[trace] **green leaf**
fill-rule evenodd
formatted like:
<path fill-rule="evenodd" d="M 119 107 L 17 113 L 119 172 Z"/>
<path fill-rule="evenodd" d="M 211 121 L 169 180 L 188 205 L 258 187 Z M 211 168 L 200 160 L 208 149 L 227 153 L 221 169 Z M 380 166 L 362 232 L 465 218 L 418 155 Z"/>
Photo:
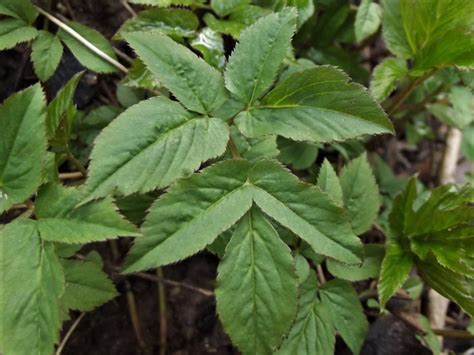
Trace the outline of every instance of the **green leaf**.
<path fill-rule="evenodd" d="M 243 30 L 255 23 L 258 19 L 271 13 L 270 9 L 266 9 L 259 6 L 249 5 L 240 7 L 231 13 L 227 20 L 220 20 L 210 13 L 206 13 L 203 18 L 204 21 L 207 26 L 216 32 L 229 35 L 238 40 Z"/>
<path fill-rule="evenodd" d="M 46 126 L 47 138 L 55 145 L 67 146 L 69 141 L 73 120 L 77 112 L 73 99 L 78 84 L 82 76 L 83 72 L 81 72 L 74 75 L 58 92 L 55 97 L 48 106 L 47 111 Z"/>
<path fill-rule="evenodd" d="M 430 322 L 428 318 L 420 314 L 418 319 L 421 328 L 425 333 L 425 335 L 416 335 L 418 339 L 422 341 L 433 353 L 433 355 L 440 355 L 442 354 L 440 341 L 433 331 L 431 327 Z"/>
<path fill-rule="evenodd" d="M 198 6 L 203 3 L 204 3 L 204 0 L 128 0 L 129 2 L 137 4 L 149 5 L 153 6 L 166 7 L 173 5 L 194 6 Z"/>
<path fill-rule="evenodd" d="M 383 246 L 376 244 L 364 244 L 364 257 L 362 265 L 348 265 L 333 259 L 327 259 L 326 264 L 328 269 L 331 274 L 339 278 L 353 282 L 365 280 L 371 278 L 377 278 L 379 275 L 383 258 L 385 253 Z"/>
<path fill-rule="evenodd" d="M 277 134 L 295 140 L 305 140 L 315 142 L 327 142 L 353 138 L 366 134 L 393 133 L 393 125 L 379 106 L 360 85 L 348 82 L 349 78 L 345 73 L 333 67 L 323 66 L 300 71 L 293 74 L 264 97 L 260 106 L 243 112 L 238 115 L 235 122 L 244 135 L 252 137 L 268 134 Z"/>
<path fill-rule="evenodd" d="M 324 284 L 320 290 L 320 295 L 323 307 L 327 307 L 335 327 L 354 354 L 358 354 L 361 349 L 368 331 L 369 324 L 367 320 L 357 294 L 349 282 L 341 280 L 335 279 Z"/>
<path fill-rule="evenodd" d="M 62 259 L 61 262 L 65 275 L 65 288 L 64 293 L 60 300 L 67 309 L 82 311 L 90 311 L 116 297 L 118 294 L 112 282 L 96 263 L 89 261 L 66 260 Z"/>
<path fill-rule="evenodd" d="M 409 0 L 401 0 L 400 4 L 401 10 L 401 15 L 406 36 L 414 55 L 415 63 L 414 68 L 420 70 L 426 70 L 436 66 L 451 65 L 457 65 L 463 67 L 474 67 L 474 53 L 472 49 L 474 42 L 472 19 L 474 15 L 474 3 L 469 0 L 446 1 L 442 0 L 423 1 Z M 435 7 L 436 13 L 432 12 Z M 413 16 L 414 12 L 418 16 Z"/>
<path fill-rule="evenodd" d="M 279 153 L 275 136 L 267 136 L 254 139 L 247 138 L 241 134 L 239 130 L 235 126 L 231 126 L 231 136 L 239 152 L 243 158 L 247 160 L 252 161 L 260 159 L 265 158 L 269 159 L 277 157 Z"/>
<path fill-rule="evenodd" d="M 405 34 L 405 30 L 403 25 L 403 21 L 401 17 L 401 11 L 400 4 L 401 0 L 381 0 L 383 16 L 383 37 L 385 44 L 390 51 L 398 57 L 403 59 L 407 59 L 411 57 L 412 51 Z M 413 17 L 413 11 L 411 15 Z"/>
<path fill-rule="evenodd" d="M 391 93 L 394 89 L 398 81 L 405 77 L 408 73 L 405 60 L 397 58 L 388 58 L 383 60 L 380 64 L 375 67 L 370 85 L 370 91 L 375 99 L 380 102 L 384 101 Z"/>
<path fill-rule="evenodd" d="M 38 35 L 38 31 L 34 27 L 27 25 L 24 21 L 16 19 L 11 18 L 7 18 L 0 21 L 0 51 L 2 50 L 9 49 L 15 47 L 19 43 L 25 42 L 29 41 L 33 39 Z"/>
<path fill-rule="evenodd" d="M 290 331 L 288 336 L 277 353 L 280 355 L 305 354 L 318 354 L 325 355 L 334 354 L 335 340 L 335 331 L 330 311 L 317 297 L 317 288 L 315 274 L 311 273 L 304 283 L 300 285 L 300 296 L 297 316 L 293 326 Z"/>
<path fill-rule="evenodd" d="M 454 301 L 465 311 L 472 317 L 474 317 L 474 297 L 468 286 L 469 278 L 465 275 L 453 272 L 431 259 L 419 264 L 418 269 L 420 275 L 428 285 L 444 296 Z"/>
<path fill-rule="evenodd" d="M 429 111 L 436 117 L 448 125 L 459 129 L 463 129 L 468 125 L 474 121 L 474 97 L 472 89 L 466 87 L 452 86 L 448 98 L 450 106 L 444 104 L 436 103 L 429 105 L 428 106 Z"/>
<path fill-rule="evenodd" d="M 116 67 L 106 61 L 98 56 L 66 32 L 60 29 L 58 35 L 62 42 L 67 46 L 82 65 L 91 70 L 100 73 L 112 73 L 117 71 Z M 114 59 L 116 59 L 116 56 L 112 46 L 106 38 L 99 32 L 89 27 L 73 21 L 68 21 L 67 24 L 73 29 L 99 49 Z"/>
<path fill-rule="evenodd" d="M 49 354 L 53 353 L 55 343 L 59 340 L 60 318 L 58 303 L 64 288 L 64 275 L 60 264 L 55 254 L 53 245 L 42 241 L 38 234 L 35 221 L 21 218 L 7 225 L 0 233 L 0 272 L 2 276 L 2 286 L 0 290 L 0 310 L 1 318 L 0 347 L 5 354 Z"/>
<path fill-rule="evenodd" d="M 456 65 L 462 67 L 474 67 L 474 53 L 471 48 L 474 44 L 472 17 L 474 13 L 474 3 L 469 0 L 446 1 L 442 0 L 421 1 L 411 0 L 384 0 L 384 38 L 390 50 L 397 55 L 403 58 L 414 58 L 414 70 L 420 72 L 439 66 Z"/>
<path fill-rule="evenodd" d="M 307 142 L 303 142 L 293 141 L 282 137 L 278 137 L 278 147 L 280 151 L 279 160 L 287 165 L 291 165 L 292 169 L 298 170 L 307 169 L 313 165 L 318 155 L 319 146 L 313 143 Z"/>
<path fill-rule="evenodd" d="M 274 161 L 259 161 L 255 164 L 242 160 L 229 160 L 214 165 L 177 183 L 152 206 L 142 229 L 146 237 L 137 239 L 128 257 L 126 271 L 131 272 L 155 267 L 177 261 L 196 253 L 212 242 L 218 235 L 231 226 L 250 208 L 253 200 L 268 215 L 309 243 L 316 252 L 350 263 L 359 263 L 362 250 L 360 241 L 352 232 L 341 209 L 335 206 L 317 187 L 299 182 L 297 178 Z"/>
<path fill-rule="evenodd" d="M 380 6 L 376 3 L 372 2 L 372 0 L 362 0 L 360 5 L 357 10 L 355 21 L 355 35 L 357 42 L 361 42 L 368 37 L 374 34 L 378 29 L 381 23 L 381 17 L 382 15 Z"/>
<path fill-rule="evenodd" d="M 377 217 L 380 206 L 380 197 L 378 187 L 365 153 L 358 158 L 353 160 L 343 168 L 340 178 L 340 183 L 343 193 L 344 206 L 348 213 L 354 233 L 359 235 L 369 230 Z"/>
<path fill-rule="evenodd" d="M 244 103 L 250 106 L 270 87 L 274 80 L 285 56 L 289 48 L 292 36 L 295 30 L 296 12 L 294 9 L 288 8 L 277 14 L 271 14 L 259 20 L 243 32 L 240 38 L 240 42 L 236 46 L 227 64 L 225 75 L 225 83 L 228 90 L 234 94 Z"/>
<path fill-rule="evenodd" d="M 63 52 L 63 47 L 58 37 L 46 31 L 39 31 L 38 36 L 32 43 L 32 49 L 31 58 L 35 72 L 39 79 L 44 82 L 48 80 L 54 73 L 60 62 Z"/>
<path fill-rule="evenodd" d="M 474 124 L 471 124 L 463 130 L 462 135 L 461 150 L 465 157 L 470 160 L 474 162 Z"/>
<path fill-rule="evenodd" d="M 38 228 L 42 239 L 50 241 L 76 244 L 115 238 L 118 236 L 141 236 L 137 229 L 123 218 L 118 212 L 111 198 L 107 198 L 97 202 L 91 202 L 87 204 L 76 207 L 82 199 L 82 193 L 80 189 L 72 187 L 68 188 L 58 184 L 48 184 L 42 187 L 35 202 L 35 212 L 38 219 Z"/>
<path fill-rule="evenodd" d="M 124 22 L 118 32 L 121 35 L 131 32 L 152 32 L 156 31 L 176 38 L 185 37 L 192 37 L 195 35 L 199 25 L 199 20 L 193 12 L 186 9 L 172 8 L 155 8 L 139 12 L 136 16 Z"/>
<path fill-rule="evenodd" d="M 35 20 L 38 15 L 38 11 L 35 8 L 30 0 L 2 0 L 0 7 L 0 14 L 10 16 L 19 19 L 28 24 L 32 24 Z"/>
<path fill-rule="evenodd" d="M 41 181 L 42 162 L 46 154 L 45 113 L 45 99 L 40 85 L 36 85 L 16 93 L 7 99 L 0 107 L 0 213 L 4 211 L 16 203 L 20 203 L 27 199 L 35 192 Z"/>
<path fill-rule="evenodd" d="M 225 55 L 224 46 L 224 42 L 222 36 L 218 33 L 207 27 L 200 31 L 196 38 L 192 39 L 191 46 L 200 52 L 207 63 L 220 70 L 224 68 L 226 60 Z"/>
<path fill-rule="evenodd" d="M 252 205 L 252 190 L 250 186 L 245 184 L 250 166 L 249 162 L 228 160 L 214 165 L 186 179 L 179 180 L 168 192 L 161 196 L 151 208 L 142 229 L 144 237 L 136 240 L 126 260 L 125 272 L 131 272 L 145 269 L 149 269 L 177 261 L 196 253 L 212 242 L 221 233 L 238 221 Z"/>
<path fill-rule="evenodd" d="M 161 97 L 154 97 L 129 108 L 109 125 L 97 138 L 91 156 L 91 162 L 89 166 L 89 176 L 86 182 L 86 189 L 90 194 L 89 199 L 105 196 L 112 192 L 116 192 L 120 195 L 128 195 L 135 192 L 143 193 L 158 188 L 165 187 L 178 178 L 188 175 L 198 168 L 201 163 L 224 153 L 228 138 L 229 132 L 227 124 L 219 119 L 196 116 L 187 111 L 177 102 Z"/>
<path fill-rule="evenodd" d="M 388 300 L 403 284 L 408 277 L 408 275 L 413 266 L 413 260 L 410 254 L 405 251 L 396 241 L 392 240 L 388 244 L 386 248 L 386 253 L 382 263 L 378 287 L 379 297 L 381 308 L 383 308 Z"/>
<path fill-rule="evenodd" d="M 307 242 L 316 253 L 322 254 L 351 264 L 360 263 L 362 252 L 362 245 L 359 239 L 355 236 L 346 220 L 343 210 L 336 206 L 318 187 L 300 182 L 297 177 L 276 163 L 267 161 L 262 161 L 253 168 L 250 180 L 254 186 L 259 187 L 254 192 L 254 201 L 264 212 Z"/>
<path fill-rule="evenodd" d="M 221 17 L 225 17 L 238 8 L 244 6 L 249 5 L 250 1 L 251 0 L 211 0 L 211 7 L 214 12 Z"/>
<path fill-rule="evenodd" d="M 202 113 L 209 113 L 218 108 L 223 104 L 227 97 L 222 76 L 218 71 L 185 47 L 175 42 L 165 35 L 158 33 L 147 33 L 136 32 L 123 35 L 131 46 L 137 53 L 140 58 L 157 77 L 164 86 L 171 91 L 182 104 L 190 110 Z"/>
<path fill-rule="evenodd" d="M 234 344 L 245 354 L 270 354 L 280 342 L 292 323 L 297 310 L 297 279 L 294 269 L 294 264 L 290 249 L 280 239 L 276 231 L 260 211 L 254 208 L 245 215 L 239 223 L 226 250 L 224 257 L 219 265 L 216 291 L 217 311 L 225 329 L 229 334 Z"/>
<path fill-rule="evenodd" d="M 297 20 L 298 28 L 301 28 L 306 21 L 307 21 L 313 16 L 315 9 L 314 1 L 312 0 L 288 0 L 283 2 L 287 3 L 286 4 L 286 6 L 292 6 L 296 8 L 297 10 L 298 15 Z"/>
<path fill-rule="evenodd" d="M 344 205 L 342 188 L 338 177 L 334 169 L 329 161 L 326 159 L 322 163 L 319 173 L 317 181 L 317 186 L 324 192 L 328 194 L 337 205 L 343 207 Z"/>
<path fill-rule="evenodd" d="M 403 288 L 413 300 L 414 300 L 418 299 L 421 295 L 423 290 L 423 283 L 419 277 L 415 275 L 414 276 L 410 276 L 405 282 L 403 285 Z"/>
<path fill-rule="evenodd" d="M 151 72 L 140 59 L 136 58 L 132 63 L 127 76 L 122 80 L 122 83 L 130 87 L 134 87 L 147 89 L 154 90 L 160 86 L 159 82 L 154 76 Z"/>

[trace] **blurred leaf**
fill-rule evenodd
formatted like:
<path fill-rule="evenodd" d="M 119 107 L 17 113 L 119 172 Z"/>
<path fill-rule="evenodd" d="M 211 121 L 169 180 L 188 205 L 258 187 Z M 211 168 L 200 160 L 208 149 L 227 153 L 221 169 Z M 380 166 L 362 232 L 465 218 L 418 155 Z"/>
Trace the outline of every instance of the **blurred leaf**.
<path fill-rule="evenodd" d="M 384 101 L 391 93 L 394 89 L 398 81 L 402 79 L 408 74 L 408 70 L 406 66 L 405 60 L 397 58 L 387 58 L 375 67 L 370 84 L 370 90 L 375 99 L 380 102 Z"/>
<path fill-rule="evenodd" d="M 10 16 L 21 20 L 27 24 L 33 24 L 33 23 L 38 15 L 38 11 L 35 8 L 30 0 L 2 0 L 0 4 L 0 14 Z"/>
<path fill-rule="evenodd" d="M 472 124 L 463 129 L 463 136 L 461 146 L 462 153 L 463 153 L 465 157 L 474 162 L 474 125 Z"/>
<path fill-rule="evenodd" d="M 450 126 L 462 129 L 474 121 L 474 96 L 470 88 L 459 86 L 453 86 L 450 91 L 448 98 L 450 106 L 437 103 L 428 105 L 429 110 L 439 119 Z"/>
<path fill-rule="evenodd" d="M 34 27 L 30 26 L 21 20 L 12 18 L 0 20 L 0 51 L 2 50 L 9 49 L 14 47 L 20 43 L 29 41 L 33 39 L 38 35 L 38 31 Z"/>
<path fill-rule="evenodd" d="M 360 5 L 357 11 L 355 22 L 355 33 L 356 39 L 359 43 L 376 32 L 380 26 L 381 22 L 381 9 L 379 5 L 371 0 L 362 0 Z"/>
<path fill-rule="evenodd" d="M 189 37 L 194 37 L 199 26 L 199 21 L 195 14 L 190 10 L 177 8 L 154 8 L 152 9 L 139 12 L 136 16 L 124 22 L 118 31 L 119 35 L 130 32 L 161 32 L 174 38 Z"/>

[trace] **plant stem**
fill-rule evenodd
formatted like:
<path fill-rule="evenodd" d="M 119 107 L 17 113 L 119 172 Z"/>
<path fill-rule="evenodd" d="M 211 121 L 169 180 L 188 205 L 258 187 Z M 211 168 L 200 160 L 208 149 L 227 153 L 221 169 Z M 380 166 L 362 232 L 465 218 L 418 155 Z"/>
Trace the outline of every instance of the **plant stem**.
<path fill-rule="evenodd" d="M 319 264 L 315 266 L 317 267 L 316 268 L 318 279 L 321 285 L 324 285 L 326 282 L 326 278 L 325 278 L 323 270 L 320 264 Z"/>
<path fill-rule="evenodd" d="M 83 173 L 79 171 L 75 172 L 71 172 L 63 173 L 58 174 L 60 180 L 73 180 L 80 179 L 84 177 Z"/>
<path fill-rule="evenodd" d="M 81 313 L 68 330 L 66 334 L 62 340 L 55 353 L 55 355 L 60 355 L 64 348 L 66 344 L 70 337 L 81 321 L 85 315 L 85 313 Z"/>
<path fill-rule="evenodd" d="M 437 335 L 445 337 L 450 337 L 468 339 L 474 339 L 474 334 L 471 333 L 467 331 L 455 329 L 433 329 L 433 332 Z"/>
<path fill-rule="evenodd" d="M 158 285 L 159 307 L 160 325 L 160 355 L 165 355 L 167 347 L 167 319 L 166 302 L 166 298 L 165 289 L 163 281 L 164 277 L 163 272 L 163 268 L 159 267 L 156 272 L 158 279 L 157 283 Z"/>
<path fill-rule="evenodd" d="M 140 319 L 138 313 L 136 305 L 136 301 L 129 281 L 125 279 L 124 284 L 125 284 L 127 305 L 135 336 L 139 345 L 142 349 L 146 349 L 146 344 L 142 335 Z M 109 240 L 110 244 L 112 255 L 114 261 L 118 261 L 120 258 L 120 254 L 118 246 L 115 240 Z"/>
<path fill-rule="evenodd" d="M 230 137 L 228 143 L 228 147 L 231 153 L 233 158 L 236 159 L 240 159 L 241 157 L 241 156 L 234 141 L 233 141 L 232 137 Z"/>
<path fill-rule="evenodd" d="M 426 74 L 412 81 L 402 90 L 394 97 L 392 102 L 387 109 L 388 116 L 396 112 L 401 104 L 413 91 L 417 87 L 437 71 L 437 69 L 434 69 Z"/>
<path fill-rule="evenodd" d="M 87 175 L 87 171 L 81 161 L 76 158 L 69 149 L 70 148 L 67 148 L 66 155 L 68 160 L 79 170 L 83 177 L 86 177 Z"/>
<path fill-rule="evenodd" d="M 159 277 L 145 273 L 137 272 L 130 275 L 134 276 L 149 280 L 155 282 L 161 281 L 165 284 L 168 284 L 172 286 L 185 288 L 191 291 L 199 293 L 207 297 L 211 297 L 215 296 L 213 291 L 197 287 L 181 282 L 171 280 L 163 278 L 161 279 Z"/>
<path fill-rule="evenodd" d="M 110 56 L 104 52 L 69 26 L 60 20 L 43 9 L 37 6 L 34 7 L 44 16 L 59 27 L 69 34 L 83 45 L 90 50 L 95 54 L 115 67 L 127 75 L 128 69 L 115 59 Z"/>

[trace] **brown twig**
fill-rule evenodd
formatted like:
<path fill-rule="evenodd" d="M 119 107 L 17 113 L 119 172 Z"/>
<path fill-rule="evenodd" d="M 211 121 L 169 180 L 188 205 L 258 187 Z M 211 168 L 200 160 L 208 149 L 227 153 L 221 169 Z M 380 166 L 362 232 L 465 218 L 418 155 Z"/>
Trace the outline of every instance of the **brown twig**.
<path fill-rule="evenodd" d="M 139 345 L 142 349 L 146 349 L 146 344 L 143 337 L 141 328 L 141 324 L 137 309 L 135 297 L 132 290 L 131 285 L 129 281 L 125 279 L 124 281 L 126 292 L 126 297 L 128 309 L 134 333 L 136 338 Z M 110 244 L 112 255 L 114 261 L 118 261 L 120 258 L 120 254 L 116 240 L 109 240 Z"/>
<path fill-rule="evenodd" d="M 84 176 L 82 172 L 78 171 L 74 172 L 70 172 L 62 173 L 58 174 L 60 180 L 73 180 L 82 179 Z"/>
<path fill-rule="evenodd" d="M 159 306 L 160 328 L 160 355 L 165 355 L 167 347 L 167 321 L 166 300 L 166 296 L 164 284 L 163 280 L 164 280 L 163 270 L 160 266 L 156 272 L 158 280 L 157 282 L 158 288 Z"/>
<path fill-rule="evenodd" d="M 66 334 L 62 340 L 55 353 L 55 355 L 60 355 L 64 348 L 66 344 L 70 337 L 81 321 L 85 315 L 85 313 L 81 313 L 68 330 Z"/>
<path fill-rule="evenodd" d="M 214 296 L 214 292 L 210 290 L 205 289 L 198 287 L 193 286 L 182 282 L 175 281 L 163 278 L 164 279 L 161 279 L 164 284 L 167 284 L 172 286 L 179 287 L 195 292 L 199 293 L 207 297 L 212 297 Z M 133 273 L 130 275 L 134 276 L 151 281 L 156 282 L 160 281 L 160 278 L 156 276 L 146 273 L 136 272 L 138 273 Z"/>

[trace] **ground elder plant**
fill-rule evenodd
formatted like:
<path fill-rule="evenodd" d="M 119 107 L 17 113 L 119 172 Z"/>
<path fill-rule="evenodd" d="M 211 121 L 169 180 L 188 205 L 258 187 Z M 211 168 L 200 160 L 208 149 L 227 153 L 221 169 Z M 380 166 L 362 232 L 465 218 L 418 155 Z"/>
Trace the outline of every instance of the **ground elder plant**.
<path fill-rule="evenodd" d="M 219 260 L 214 292 L 218 318 L 233 344 L 242 354 L 333 354 L 338 336 L 354 354 L 360 353 L 369 328 L 367 297 L 382 315 L 392 296 L 415 284 L 432 288 L 452 301 L 466 314 L 474 317 L 474 189 L 468 184 L 426 188 L 415 178 L 398 180 L 383 161 L 377 161 L 364 147 L 404 130 L 416 142 L 429 136 L 423 129 L 428 115 L 455 129 L 467 129 L 462 151 L 472 158 L 472 71 L 474 64 L 474 2 L 466 0 L 406 0 L 362 1 L 356 10 L 343 1 L 236 1 L 130 1 L 150 6 L 123 23 L 114 38 L 127 44 L 134 57 L 128 69 L 118 62 L 111 44 L 96 31 L 78 23 L 60 20 L 28 1 L 0 0 L 0 50 L 31 40 L 33 70 L 40 81 L 13 94 L 0 105 L 0 227 L 0 351 L 6 355 L 50 354 L 63 349 L 62 323 L 102 305 L 119 295 L 110 274 L 126 277 L 179 263 L 202 251 L 213 253 Z M 84 72 L 74 74 L 49 101 L 43 87 L 56 71 L 65 45 L 85 68 L 100 73 L 127 72 L 117 93 L 118 106 L 103 106 L 87 114 L 77 109 L 73 99 Z M 369 92 L 360 62 L 341 52 L 348 42 L 359 44 L 376 39 L 381 27 L 385 45 L 391 53 L 374 68 Z M 86 244 L 110 240 L 112 247 L 118 237 L 133 238 L 120 269 L 107 267 L 99 253 Z M 422 342 L 436 352 L 437 340 L 424 317 L 418 330 Z M 56 25 L 37 30 L 39 13 Z M 365 237 L 375 226 L 383 241 Z M 378 282 L 361 293 L 360 285 L 372 278 Z"/>

